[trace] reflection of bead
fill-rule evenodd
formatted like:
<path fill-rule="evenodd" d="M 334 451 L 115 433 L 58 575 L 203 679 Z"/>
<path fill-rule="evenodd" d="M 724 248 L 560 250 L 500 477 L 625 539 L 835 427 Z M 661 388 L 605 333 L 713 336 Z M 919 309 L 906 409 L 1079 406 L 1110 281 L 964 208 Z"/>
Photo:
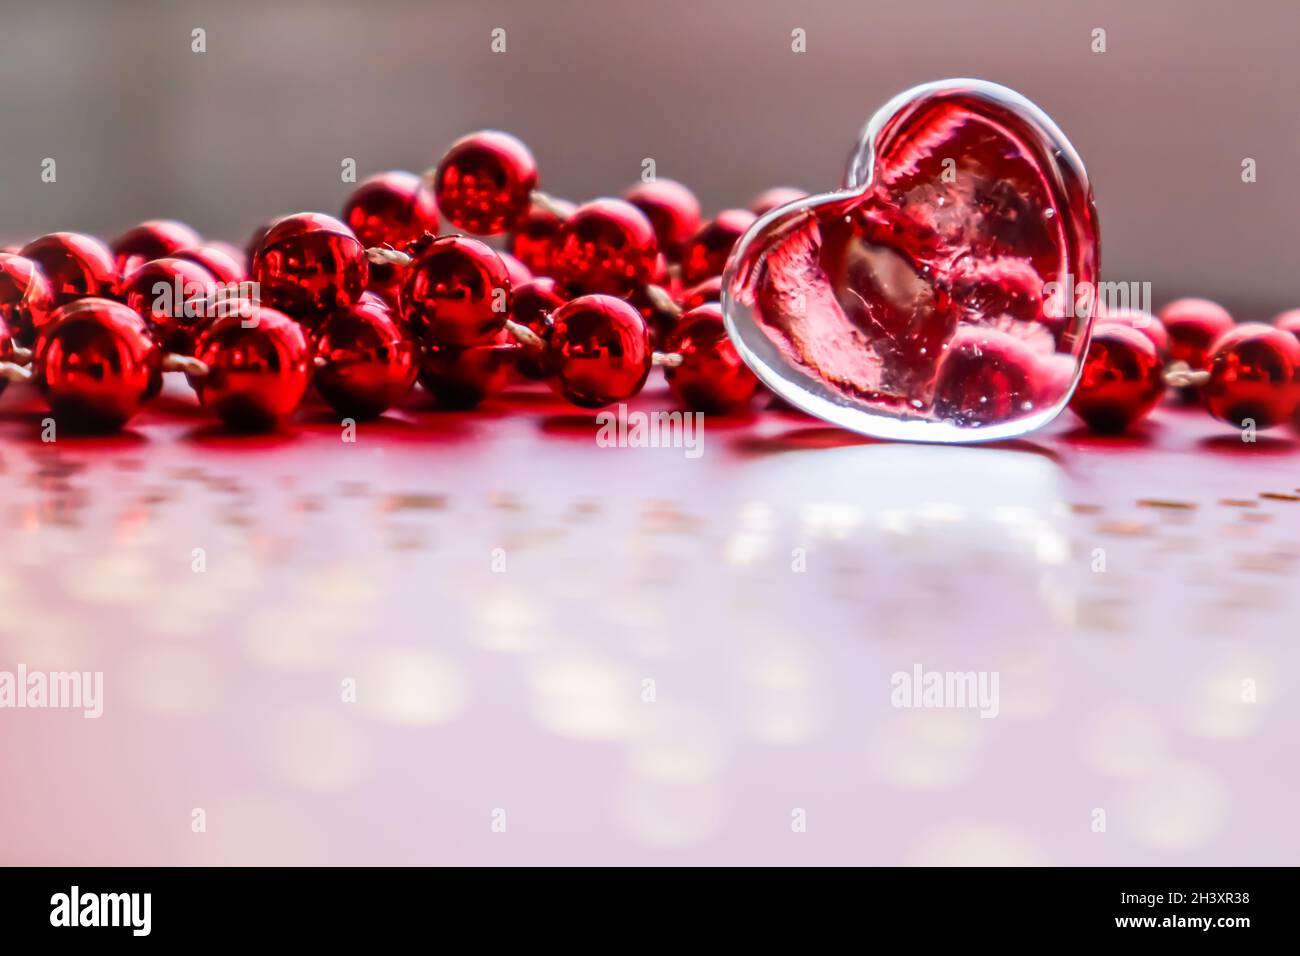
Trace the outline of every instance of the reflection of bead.
<path fill-rule="evenodd" d="M 121 428 L 161 387 L 161 352 L 144 319 L 126 305 L 106 299 L 90 297 L 79 300 L 60 309 L 40 333 L 35 346 L 33 372 L 57 422 L 78 430 L 103 431 Z"/>
<path fill-rule="evenodd" d="M 703 305 L 682 315 L 667 341 L 664 351 L 681 356 L 680 365 L 664 367 L 664 375 L 675 395 L 690 409 L 707 412 L 725 412 L 738 410 L 750 401 L 758 388 L 760 382 L 741 359 L 725 328 L 720 304 L 712 303 Z"/>
<path fill-rule="evenodd" d="M 1147 415 L 1157 403 L 1164 391 L 1163 364 L 1159 352 L 1149 337 L 1133 327 L 1113 322 L 1109 316 L 1093 332 L 1081 377 L 1069 406 L 1092 430 L 1100 432 L 1121 432 Z"/>
<path fill-rule="evenodd" d="M 483 131 L 463 137 L 447 150 L 437 168 L 434 187 L 438 209 L 457 228 L 479 235 L 496 235 L 512 229 L 525 215 L 538 180 L 536 163 L 529 149 L 514 136 L 498 131 Z"/>
<path fill-rule="evenodd" d="M 419 383 L 435 396 L 439 404 L 447 408 L 469 409 L 503 390 L 509 380 L 509 373 L 522 349 L 514 342 L 494 342 L 470 347 L 442 346 L 430 346 L 420 349 L 419 372 Z"/>
<path fill-rule="evenodd" d="M 0 253 L 0 317 L 16 343 L 27 348 L 32 345 L 39 329 L 47 323 L 55 309 L 52 293 L 49 284 L 40 268 L 35 262 L 15 253 Z"/>
<path fill-rule="evenodd" d="M 1215 417 L 1240 427 L 1251 420 L 1257 428 L 1266 428 L 1281 424 L 1290 419 L 1300 400 L 1300 342 L 1289 332 L 1258 323 L 1250 323 L 1234 327 L 1218 339 L 1208 359 L 1209 380 L 1202 388 L 1202 397 L 1208 411 Z"/>
<path fill-rule="evenodd" d="M 318 392 L 340 415 L 356 418 L 374 417 L 400 402 L 412 388 L 417 370 L 414 346 L 405 337 L 383 300 L 368 293 L 356 306 L 329 314 L 316 330 L 315 351 L 317 362 L 314 380 Z"/>
<path fill-rule="evenodd" d="M 607 295 L 587 295 L 570 301 L 553 314 L 553 330 L 547 345 L 546 361 L 553 388 L 574 404 L 593 408 L 624 400 L 638 394 L 647 379 L 652 363 L 652 352 L 649 329 L 639 312 L 625 301 Z"/>
<path fill-rule="evenodd" d="M 207 366 L 208 374 L 190 379 L 203 405 L 214 412 L 228 426 L 242 430 L 259 430 L 273 427 L 297 408 L 308 386 L 310 350 L 306 334 L 299 324 L 280 312 L 269 307 L 252 305 L 250 315 L 232 314 L 217 317 L 204 328 L 197 341 L 195 356 Z"/>

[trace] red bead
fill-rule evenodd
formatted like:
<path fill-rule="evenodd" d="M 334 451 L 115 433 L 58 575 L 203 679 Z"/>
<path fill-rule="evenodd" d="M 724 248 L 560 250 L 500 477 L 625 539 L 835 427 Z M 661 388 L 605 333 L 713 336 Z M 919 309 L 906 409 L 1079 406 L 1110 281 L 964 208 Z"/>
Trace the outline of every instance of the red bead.
<path fill-rule="evenodd" d="M 260 284 L 260 301 L 312 327 L 326 312 L 347 308 L 355 304 L 366 287 L 368 268 L 364 247 L 348 227 L 332 217 L 317 213 L 300 213 L 279 219 L 266 234 L 253 259 L 253 278 Z"/>
<path fill-rule="evenodd" d="M 114 295 L 119 277 L 111 251 L 99 239 L 75 233 L 53 233 L 38 238 L 27 244 L 21 251 L 21 255 L 37 264 L 48 281 L 52 292 L 54 305 L 58 307 L 84 297 L 110 297 Z"/>
<path fill-rule="evenodd" d="M 536 162 L 528 148 L 514 136 L 498 131 L 483 131 L 463 137 L 450 147 L 438 165 L 435 178 L 435 191 L 437 204 L 444 217 L 458 228 L 480 235 L 495 235 L 508 231 L 524 218 L 538 181 Z"/>
<path fill-rule="evenodd" d="M 573 404 L 594 408 L 625 400 L 637 394 L 644 385 L 652 365 L 650 332 L 640 313 L 625 301 L 606 295 L 586 295 L 570 301 L 554 313 L 552 333 L 547 345 L 546 365 L 552 375 L 551 386 Z"/>
<path fill-rule="evenodd" d="M 447 408 L 468 409 L 501 392 L 507 386 L 511 369 L 516 366 L 520 346 L 512 342 L 493 342 L 486 344 L 466 347 L 448 346 L 428 346 L 421 348 L 419 379 L 421 385 L 435 396 L 439 404 Z"/>
<path fill-rule="evenodd" d="M 710 303 L 684 313 L 665 344 L 665 351 L 680 355 L 682 360 L 678 367 L 666 366 L 664 370 L 666 380 L 679 400 L 692 410 L 723 413 L 743 408 L 752 398 L 759 386 L 759 380 L 742 360 L 726 330 L 720 304 Z"/>
<path fill-rule="evenodd" d="M 653 227 L 644 213 L 626 201 L 614 199 L 598 199 L 581 205 L 563 226 L 561 246 L 555 261 L 556 275 L 575 290 L 585 294 L 625 295 L 650 281 L 656 269 L 658 251 Z"/>
<path fill-rule="evenodd" d="M 251 235 L 244 248 L 244 258 L 250 275 L 252 270 L 252 262 L 266 235 L 270 230 L 283 216 L 278 216 L 266 220 L 259 224 Z"/>
<path fill-rule="evenodd" d="M 497 254 L 506 267 L 512 288 L 523 284 L 533 279 L 533 275 L 530 269 L 521 261 L 509 252 L 498 251 Z"/>
<path fill-rule="evenodd" d="M 1151 341 L 1160 356 L 1166 354 L 1169 347 L 1169 335 L 1162 322 L 1152 314 L 1138 309 L 1100 310 L 1100 304 L 1096 321 L 1122 325 L 1139 331 Z"/>
<path fill-rule="evenodd" d="M 653 225 L 659 249 L 672 258 L 676 258 L 682 248 L 699 229 L 701 222 L 700 205 L 693 192 L 679 182 L 669 179 L 657 179 L 639 184 L 627 190 L 623 198 L 643 212 Z"/>
<path fill-rule="evenodd" d="M 1276 327 L 1284 331 L 1290 332 L 1300 338 L 1300 309 L 1292 309 L 1284 312 L 1275 317 L 1273 324 Z"/>
<path fill-rule="evenodd" d="M 47 400 L 57 423 L 77 430 L 104 431 L 121 428 L 161 387 L 161 352 L 143 318 L 122 303 L 93 297 L 79 300 L 60 309 L 40 333 L 34 351 L 33 374 Z"/>
<path fill-rule="evenodd" d="M 203 267 L 213 276 L 216 281 L 229 289 L 247 280 L 248 274 L 242 259 L 216 243 L 211 243 L 183 248 L 175 252 L 171 257 L 192 262 Z"/>
<path fill-rule="evenodd" d="M 732 209 L 720 212 L 715 219 L 707 223 L 690 239 L 682 255 L 682 279 L 689 287 L 712 277 L 721 275 L 732 248 L 758 217 L 748 210 Z"/>
<path fill-rule="evenodd" d="M 1048 408 L 1041 400 L 1046 395 L 1058 401 L 1068 387 L 1074 366 L 1072 357 L 1037 350 L 1017 336 L 990 327 L 964 326 L 958 329 L 944 349 L 936 374 L 933 402 L 934 413 L 942 420 L 957 427 L 978 427 L 1002 422 Z"/>
<path fill-rule="evenodd" d="M 683 310 L 688 311 L 711 302 L 720 302 L 722 281 L 720 276 L 715 276 L 691 287 L 684 293 L 681 304 Z"/>
<path fill-rule="evenodd" d="M 39 266 L 34 262 L 18 254 L 0 253 L 0 318 L 8 328 L 10 334 L 19 345 L 30 347 L 39 331 L 54 313 L 55 307 L 50 286 Z"/>
<path fill-rule="evenodd" d="M 807 197 L 808 193 L 803 190 L 792 187 L 776 187 L 760 194 L 751 202 L 749 209 L 757 216 L 761 216 L 772 210 Z"/>
<path fill-rule="evenodd" d="M 438 212 L 432 191 L 420 176 L 405 171 L 389 171 L 367 178 L 349 196 L 342 210 L 342 218 L 365 247 L 390 246 L 398 250 L 427 232 L 436 233 L 438 228 Z M 401 282 L 401 270 L 392 263 L 370 263 L 369 287 L 375 289 L 388 288 Z"/>
<path fill-rule="evenodd" d="M 1165 328 L 1169 338 L 1168 357 L 1171 362 L 1185 361 L 1192 369 L 1204 369 L 1211 349 L 1218 338 L 1234 326 L 1234 319 L 1221 305 L 1205 299 L 1185 298 L 1170 303 L 1158 312 L 1158 317 Z"/>
<path fill-rule="evenodd" d="M 551 199 L 548 204 L 534 202 L 511 234 L 508 245 L 510 252 L 514 255 L 536 275 L 553 275 L 555 257 L 560 243 L 562 224 L 577 210 L 574 204 L 564 200 Z"/>
<path fill-rule="evenodd" d="M 118 276 L 127 276 L 145 262 L 173 255 L 179 249 L 200 244 L 201 240 L 199 234 L 189 226 L 173 220 L 150 220 L 142 223 L 119 236 L 110 243 L 110 248 L 115 257 L 115 268 Z"/>
<path fill-rule="evenodd" d="M 566 302 L 553 278 L 544 277 L 534 279 L 513 290 L 511 310 L 513 321 L 525 326 L 544 341 L 550 337 L 552 326 L 552 314 Z M 521 347 L 517 355 L 517 367 L 520 374 L 529 379 L 540 380 L 547 377 L 543 353 L 533 348 Z"/>
<path fill-rule="evenodd" d="M 1164 364 L 1157 348 L 1149 336 L 1134 327 L 1117 323 L 1109 317 L 1094 329 L 1080 379 L 1069 406 L 1093 430 L 1099 432 L 1121 432 L 1146 416 L 1156 405 L 1164 391 Z"/>
<path fill-rule="evenodd" d="M 1201 388 L 1202 398 L 1208 411 L 1216 418 L 1240 426 L 1252 419 L 1256 428 L 1268 428 L 1288 421 L 1300 402 L 1300 342 L 1292 333 L 1259 323 L 1238 325 L 1218 338 L 1208 359 L 1209 381 Z"/>
<path fill-rule="evenodd" d="M 121 296 L 126 305 L 143 318 L 164 351 L 192 355 L 195 335 L 206 321 L 216 292 L 214 277 L 208 270 L 195 262 L 173 257 L 144 262 L 122 281 Z"/>
<path fill-rule="evenodd" d="M 412 335 L 423 344 L 433 346 L 465 346 L 486 343 L 502 329 L 508 316 L 511 286 L 507 267 L 495 251 L 480 241 L 462 236 L 448 236 L 417 244 L 414 260 L 409 267 L 401 298 L 404 320 Z"/>
<path fill-rule="evenodd" d="M 253 306 L 251 318 L 231 313 L 213 319 L 199 335 L 194 355 L 208 366 L 208 375 L 189 377 L 202 404 L 213 411 L 227 426 L 242 430 L 269 429 L 293 413 L 300 403 L 310 381 L 310 346 L 302 326 L 282 313 L 266 306 Z"/>
<path fill-rule="evenodd" d="M 340 415 L 356 418 L 374 417 L 399 402 L 411 391 L 417 371 L 415 348 L 381 299 L 368 295 L 355 307 L 329 314 L 316 332 L 315 354 L 317 359 L 314 381 L 318 392 Z"/>

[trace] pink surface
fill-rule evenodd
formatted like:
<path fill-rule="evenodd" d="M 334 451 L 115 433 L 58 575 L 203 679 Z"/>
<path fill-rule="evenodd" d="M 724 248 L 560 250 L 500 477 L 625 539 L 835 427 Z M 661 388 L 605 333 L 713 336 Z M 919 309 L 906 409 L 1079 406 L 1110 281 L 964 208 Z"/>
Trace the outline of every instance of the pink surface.
<path fill-rule="evenodd" d="M 1 401 L 0 669 L 102 670 L 105 714 L 96 721 L 67 710 L 0 710 L 0 863 L 147 864 L 216 863 L 1295 863 L 1300 843 L 1293 817 L 1300 501 L 1259 496 L 1300 487 L 1300 452 L 1289 435 L 1247 444 L 1197 411 L 1163 408 L 1141 438 L 1107 441 L 1080 434 L 1069 415 L 1034 439 L 996 447 L 952 448 L 864 442 L 793 413 L 706 423 L 701 457 L 676 449 L 598 448 L 594 418 L 533 391 L 466 415 L 432 412 L 421 395 L 347 444 L 325 408 L 310 409 L 291 435 L 229 438 L 207 423 L 178 388 L 121 437 L 40 443 L 38 406 L 14 388 Z M 1000 714 L 891 707 L 891 674 L 925 669 L 992 671 L 1000 676 Z M 659 381 L 635 408 L 668 407 Z M 191 831 L 193 809 L 206 811 L 206 833 Z M 341 701 L 343 681 L 356 680 L 357 702 Z M 206 571 L 193 572 L 193 549 L 205 549 Z"/>

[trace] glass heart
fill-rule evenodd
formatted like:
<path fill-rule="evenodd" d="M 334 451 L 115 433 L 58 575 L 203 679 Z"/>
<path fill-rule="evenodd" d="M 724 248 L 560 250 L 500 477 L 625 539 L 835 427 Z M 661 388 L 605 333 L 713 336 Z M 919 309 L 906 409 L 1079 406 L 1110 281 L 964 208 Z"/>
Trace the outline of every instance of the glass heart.
<path fill-rule="evenodd" d="M 1012 90 L 979 80 L 951 80 L 915 87 L 892 100 L 871 119 L 852 157 L 843 189 L 779 207 L 757 220 L 735 247 L 723 278 L 722 299 L 728 330 L 745 360 L 771 390 L 804 411 L 856 432 L 880 438 L 952 443 L 1016 437 L 1048 423 L 1066 406 L 1079 377 L 1092 323 L 1099 258 L 1098 221 L 1083 163 L 1059 129 L 1039 108 Z"/>

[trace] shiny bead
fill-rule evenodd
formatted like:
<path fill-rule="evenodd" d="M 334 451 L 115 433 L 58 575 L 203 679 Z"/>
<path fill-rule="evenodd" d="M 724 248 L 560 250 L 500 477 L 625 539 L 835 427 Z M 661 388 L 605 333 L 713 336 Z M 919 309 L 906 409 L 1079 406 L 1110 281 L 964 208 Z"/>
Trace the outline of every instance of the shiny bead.
<path fill-rule="evenodd" d="M 625 295 L 650 281 L 656 270 L 658 251 L 653 227 L 644 213 L 626 201 L 614 199 L 598 199 L 581 205 L 564 224 L 560 249 L 555 262 L 556 276 L 577 292 L 592 294 Z"/>
<path fill-rule="evenodd" d="M 685 244 L 699 229 L 701 222 L 700 205 L 693 192 L 681 183 L 670 179 L 657 179 L 631 187 L 624 195 L 624 199 L 642 211 L 650 221 L 655 231 L 658 248 L 671 258 L 676 258 Z"/>
<path fill-rule="evenodd" d="M 531 331 L 545 341 L 550 335 L 552 327 L 552 314 L 566 302 L 554 278 L 544 277 L 534 279 L 514 289 L 512 293 L 511 318 Z M 520 374 L 526 378 L 540 380 L 547 377 L 543 353 L 533 348 L 521 347 L 517 355 L 517 368 Z"/>
<path fill-rule="evenodd" d="M 720 276 L 716 276 L 690 287 L 683 295 L 681 305 L 684 310 L 688 311 L 711 302 L 720 302 L 722 281 Z"/>
<path fill-rule="evenodd" d="M 538 181 L 536 162 L 528 148 L 514 136 L 498 131 L 482 131 L 463 137 L 450 147 L 438 165 L 435 177 L 435 194 L 438 207 L 444 217 L 458 228 L 479 235 L 496 235 L 510 230 L 523 219 Z"/>
<path fill-rule="evenodd" d="M 1104 310 L 1099 309 L 1096 321 L 1122 325 L 1139 331 L 1151 341 L 1160 356 L 1166 354 L 1169 347 L 1169 335 L 1162 322 L 1152 314 L 1138 309 L 1126 309 Z"/>
<path fill-rule="evenodd" d="M 947 344 L 937 368 L 933 402 L 935 414 L 948 425 L 965 428 L 979 428 L 1027 414 L 1044 407 L 1043 396 L 1057 400 L 1066 393 L 1075 367 L 1071 357 L 1037 350 L 1021 338 L 993 328 L 965 326 L 959 328 Z"/>
<path fill-rule="evenodd" d="M 761 216 L 772 210 L 807 197 L 808 193 L 803 190 L 792 187 L 776 187 L 760 194 L 751 202 L 749 210 L 757 216 Z"/>
<path fill-rule="evenodd" d="M 722 211 L 711 221 L 707 223 L 689 240 L 682 254 L 682 278 L 688 287 L 697 284 L 709 278 L 721 275 L 733 247 L 757 217 L 748 210 L 732 209 Z"/>
<path fill-rule="evenodd" d="M 344 204 L 341 217 L 365 247 L 389 246 L 400 249 L 426 232 L 436 233 L 438 228 L 438 212 L 432 191 L 421 177 L 406 171 L 389 171 L 370 177 L 357 186 Z M 396 265 L 385 263 L 370 263 L 369 286 L 373 289 L 387 288 L 401 283 L 401 271 Z"/>
<path fill-rule="evenodd" d="M 126 305 L 143 318 L 164 351 L 192 355 L 195 336 L 207 319 L 216 291 L 214 276 L 200 264 L 184 259 L 169 257 L 142 263 L 122 281 L 121 296 Z"/>
<path fill-rule="evenodd" d="M 252 269 L 253 278 L 260 284 L 260 301 L 312 327 L 326 312 L 347 308 L 355 304 L 366 287 L 368 268 L 364 247 L 348 227 L 332 217 L 317 213 L 301 213 L 279 219 L 266 234 L 254 257 Z"/>
<path fill-rule="evenodd" d="M 639 312 L 625 301 L 606 295 L 586 295 L 570 301 L 554 313 L 552 333 L 547 345 L 546 365 L 552 375 L 551 386 L 569 401 L 579 406 L 595 408 L 630 398 L 642 389 L 652 365 L 652 351 L 649 329 Z"/>
<path fill-rule="evenodd" d="M 21 255 L 37 264 L 49 283 L 55 307 L 59 307 L 81 298 L 90 297 L 110 297 L 116 294 L 116 287 L 119 278 L 111 251 L 98 239 L 80 234 L 63 232 L 45 235 L 30 242 L 21 251 Z"/>
<path fill-rule="evenodd" d="M 1080 379 L 1069 406 L 1093 431 L 1107 433 L 1122 432 L 1147 415 L 1157 404 L 1164 391 L 1164 365 L 1159 351 L 1149 336 L 1139 329 L 1113 321 L 1113 314 L 1094 329 Z"/>
<path fill-rule="evenodd" d="M 1275 317 L 1273 323 L 1276 328 L 1289 332 L 1300 338 L 1300 309 L 1292 309 L 1284 312 Z"/>
<path fill-rule="evenodd" d="M 577 210 L 574 204 L 565 200 L 551 199 L 548 204 L 533 202 L 523 218 L 516 226 L 509 239 L 508 250 L 536 275 L 553 275 L 555 257 L 560 243 L 562 224 Z"/>
<path fill-rule="evenodd" d="M 248 280 L 248 272 L 241 258 L 219 244 L 212 243 L 188 247 L 176 251 L 171 257 L 192 262 L 205 268 L 217 282 L 229 288 Z"/>
<path fill-rule="evenodd" d="M 48 321 L 55 311 L 53 296 L 49 284 L 40 268 L 35 262 L 15 253 L 0 253 L 0 317 L 16 343 L 28 348 L 34 343 L 37 333 Z"/>
<path fill-rule="evenodd" d="M 316 368 L 314 380 L 318 392 L 340 415 L 359 419 L 377 416 L 403 399 L 413 387 L 417 370 L 416 354 L 413 344 L 406 338 L 394 317 L 381 299 L 368 295 L 353 308 L 329 314 L 317 329 L 315 344 Z"/>
<path fill-rule="evenodd" d="M 292 414 L 299 405 L 309 384 L 311 351 L 306 334 L 299 324 L 279 311 L 265 306 L 254 306 L 251 317 L 234 314 L 219 316 L 206 325 L 198 339 L 194 354 L 209 367 L 206 376 L 189 376 L 203 406 L 214 412 L 227 426 L 239 430 L 261 430 L 271 428 Z"/>
<path fill-rule="evenodd" d="M 56 422 L 76 430 L 100 432 L 121 428 L 161 387 L 161 352 L 144 319 L 122 303 L 90 296 L 61 307 L 38 336 L 34 352 L 33 375 L 48 402 Z"/>
<path fill-rule="evenodd" d="M 1209 381 L 1200 390 L 1206 409 L 1216 418 L 1241 427 L 1250 419 L 1256 428 L 1268 428 L 1289 421 L 1300 402 L 1300 341 L 1289 332 L 1258 323 L 1238 325 L 1219 337 L 1208 358 Z"/>
<path fill-rule="evenodd" d="M 680 355 L 682 360 L 679 366 L 666 366 L 663 372 L 672 391 L 687 408 L 702 412 L 725 413 L 743 408 L 753 397 L 759 386 L 759 380 L 743 362 L 726 330 L 720 305 L 711 302 L 684 313 L 665 344 L 664 351 Z"/>
<path fill-rule="evenodd" d="M 256 227 L 247 242 L 244 249 L 244 259 L 249 273 L 251 274 L 253 260 L 266 235 L 270 230 L 283 216 L 278 216 L 265 220 Z"/>
<path fill-rule="evenodd" d="M 416 244 L 401 296 L 403 318 L 411 334 L 425 346 L 465 346 L 486 343 L 499 333 L 508 317 L 511 286 L 507 266 L 492 249 L 478 240 L 462 236 L 449 236 Z"/>
<path fill-rule="evenodd" d="M 127 276 L 145 262 L 173 255 L 179 249 L 200 244 L 200 236 L 189 226 L 173 220 L 150 220 L 142 223 L 119 236 L 110 243 L 110 248 L 115 257 L 115 269 L 118 276 Z"/>
<path fill-rule="evenodd" d="M 494 342 L 470 347 L 444 346 L 426 346 L 420 349 L 419 380 L 424 388 L 434 395 L 439 404 L 450 409 L 468 409 L 501 392 L 508 383 L 511 369 L 516 366 L 521 346 L 512 342 Z"/>
<path fill-rule="evenodd" d="M 523 284 L 533 279 L 533 275 L 530 269 L 521 261 L 509 252 L 498 251 L 497 254 L 506 267 L 512 288 Z"/>
<path fill-rule="evenodd" d="M 1170 303 L 1158 312 L 1158 317 L 1169 336 L 1168 355 L 1170 362 L 1185 362 L 1194 370 L 1204 369 L 1211 349 L 1219 337 L 1235 326 L 1233 318 L 1221 305 L 1205 299 L 1185 298 Z"/>

